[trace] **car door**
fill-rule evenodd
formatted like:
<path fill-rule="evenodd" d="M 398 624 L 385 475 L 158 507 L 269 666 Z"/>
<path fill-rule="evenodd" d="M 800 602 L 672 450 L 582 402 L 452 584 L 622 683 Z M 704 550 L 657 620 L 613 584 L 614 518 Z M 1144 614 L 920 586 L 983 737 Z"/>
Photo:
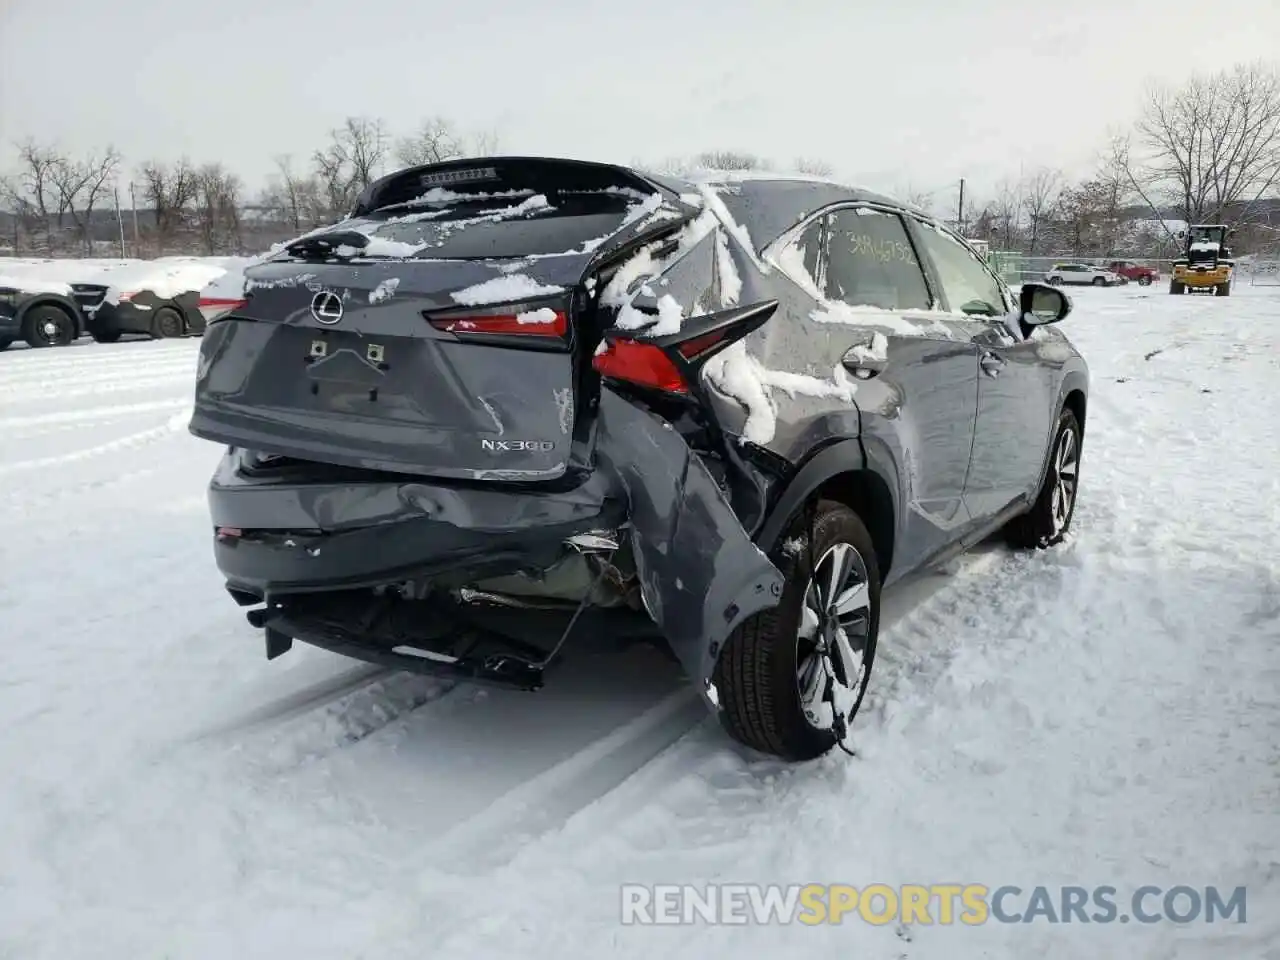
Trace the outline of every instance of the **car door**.
<path fill-rule="evenodd" d="M 1016 324 L 1008 320 L 1014 306 L 1011 293 L 967 246 L 943 229 L 917 219 L 914 225 L 948 309 L 964 315 L 978 358 L 977 416 L 970 465 L 964 493 L 965 504 L 977 524 L 991 520 L 1010 504 L 1036 487 L 1055 413 L 1051 365 L 1044 360 L 1044 335 L 1037 331 L 1025 338 Z"/>
<path fill-rule="evenodd" d="M 826 340 L 829 359 L 853 372 L 864 444 L 886 451 L 896 465 L 900 526 L 895 541 L 895 572 L 905 572 L 963 534 L 971 524 L 963 499 L 977 408 L 977 348 L 964 325 L 932 310 L 933 300 L 917 251 L 901 217 L 896 211 L 863 205 L 839 208 L 828 214 L 821 283 L 828 305 L 814 314 L 812 327 Z"/>

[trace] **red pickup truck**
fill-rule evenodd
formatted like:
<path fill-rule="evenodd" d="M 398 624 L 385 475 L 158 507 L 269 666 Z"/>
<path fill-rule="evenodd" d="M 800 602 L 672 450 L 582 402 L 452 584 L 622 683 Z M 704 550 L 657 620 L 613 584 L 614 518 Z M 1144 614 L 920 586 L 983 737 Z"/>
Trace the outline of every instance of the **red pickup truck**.
<path fill-rule="evenodd" d="M 1153 268 L 1139 265 L 1131 261 L 1112 261 L 1106 265 L 1106 269 L 1123 277 L 1130 281 L 1134 281 L 1143 286 L 1150 285 L 1159 275 L 1157 270 Z"/>

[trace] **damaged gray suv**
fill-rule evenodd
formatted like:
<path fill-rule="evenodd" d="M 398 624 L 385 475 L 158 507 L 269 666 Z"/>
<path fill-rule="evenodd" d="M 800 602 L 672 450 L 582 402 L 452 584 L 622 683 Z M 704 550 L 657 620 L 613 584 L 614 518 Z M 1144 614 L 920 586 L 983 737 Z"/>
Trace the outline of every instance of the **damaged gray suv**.
<path fill-rule="evenodd" d="M 758 176 L 676 179 L 609 165 L 543 158 L 482 158 L 409 168 L 372 183 L 344 221 L 301 237 L 247 273 L 244 298 L 209 325 L 201 348 L 191 432 L 228 447 L 209 487 L 215 558 L 231 595 L 264 633 L 268 658 L 284 654 L 296 639 L 383 666 L 532 690 L 574 649 L 620 640 L 654 640 L 669 649 L 732 737 L 788 760 L 814 758 L 841 742 L 865 695 L 875 652 L 882 587 L 1000 532 L 1027 549 L 1058 543 L 1073 520 L 1089 383 L 1085 362 L 1054 326 L 1072 307 L 1059 289 L 1028 283 L 1015 295 L 969 246 L 936 221 L 883 197 L 826 181 Z"/>

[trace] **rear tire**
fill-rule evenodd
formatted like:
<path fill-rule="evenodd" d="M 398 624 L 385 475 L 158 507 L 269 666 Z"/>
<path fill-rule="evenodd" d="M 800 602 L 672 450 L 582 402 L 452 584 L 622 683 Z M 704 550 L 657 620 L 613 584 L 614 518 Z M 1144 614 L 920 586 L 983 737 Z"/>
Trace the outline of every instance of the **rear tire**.
<path fill-rule="evenodd" d="M 840 739 L 836 731 L 854 718 L 865 696 L 874 660 L 880 608 L 880 579 L 873 542 L 863 522 L 847 505 L 825 500 L 816 504 L 812 550 L 818 577 L 810 576 L 808 545 L 774 559 L 785 578 L 780 604 L 749 619 L 728 638 L 713 677 L 720 704 L 722 724 L 731 736 L 748 747 L 791 761 L 811 760 L 830 751 Z M 803 543 L 807 517 L 802 514 L 793 524 L 786 538 Z M 834 571 L 846 570 L 833 591 L 830 585 Z M 843 611 L 837 611 L 835 599 L 841 598 Z"/>
<path fill-rule="evenodd" d="M 182 316 L 175 308 L 164 306 L 155 310 L 151 326 L 151 335 L 153 339 L 181 338 L 185 336 L 186 330 L 185 323 Z"/>
<path fill-rule="evenodd" d="M 0 338 L 0 352 L 3 352 L 5 350 L 14 342 L 12 338 Z"/>
<path fill-rule="evenodd" d="M 1070 529 L 1078 494 L 1079 470 L 1082 446 L 1082 432 L 1076 415 L 1068 408 L 1061 412 L 1050 450 L 1048 467 L 1037 498 L 1030 510 L 1010 523 L 1006 531 L 1006 538 L 1010 545 L 1022 549 L 1046 548 L 1059 543 Z"/>
<path fill-rule="evenodd" d="M 1106 279 L 1102 277 L 1097 277 L 1093 279 L 1092 284 L 1095 286 L 1100 286 L 1105 287 L 1107 283 Z"/>
<path fill-rule="evenodd" d="M 1216 286 L 1215 289 L 1215 296 L 1225 297 L 1230 295 L 1230 283 L 1224 283 Z"/>
<path fill-rule="evenodd" d="M 1185 286 L 1181 283 L 1177 281 L 1171 281 L 1169 291 L 1170 294 L 1180 295 L 1185 293 Z"/>
<path fill-rule="evenodd" d="M 1150 286 L 1152 282 L 1152 278 L 1148 276 L 1142 276 L 1138 278 L 1137 282 L 1139 286 Z"/>
<path fill-rule="evenodd" d="M 23 330 L 23 338 L 33 348 L 40 348 L 69 345 L 77 338 L 76 319 L 65 310 L 52 304 L 40 304 L 28 311 L 24 319 Z"/>

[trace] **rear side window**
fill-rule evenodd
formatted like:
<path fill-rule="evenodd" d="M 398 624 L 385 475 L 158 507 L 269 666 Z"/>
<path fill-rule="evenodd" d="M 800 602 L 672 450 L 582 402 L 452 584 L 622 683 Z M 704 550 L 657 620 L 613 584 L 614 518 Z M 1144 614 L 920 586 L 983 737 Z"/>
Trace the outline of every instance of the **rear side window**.
<path fill-rule="evenodd" d="M 991 316 L 1004 313 L 1006 309 L 1003 294 L 997 281 L 976 256 L 957 240 L 927 224 L 921 223 L 919 231 L 921 242 L 934 263 L 943 292 L 951 309 L 970 314 Z"/>
<path fill-rule="evenodd" d="M 821 297 L 822 281 L 820 274 L 822 230 L 823 218 L 818 216 L 810 223 L 790 242 L 783 248 L 779 255 L 779 262 L 784 271 L 803 286 L 812 295 Z"/>
<path fill-rule="evenodd" d="M 829 219 L 828 261 L 826 272 L 826 296 L 856 306 L 869 306 L 893 310 L 922 310 L 930 308 L 930 298 L 923 274 L 901 219 L 895 215 L 867 209 L 845 209 L 832 214 Z"/>

